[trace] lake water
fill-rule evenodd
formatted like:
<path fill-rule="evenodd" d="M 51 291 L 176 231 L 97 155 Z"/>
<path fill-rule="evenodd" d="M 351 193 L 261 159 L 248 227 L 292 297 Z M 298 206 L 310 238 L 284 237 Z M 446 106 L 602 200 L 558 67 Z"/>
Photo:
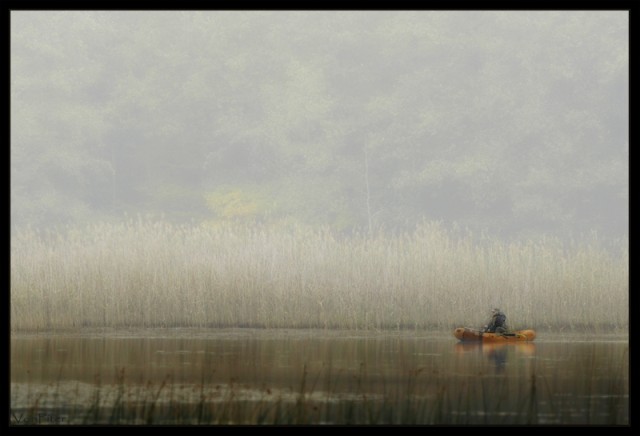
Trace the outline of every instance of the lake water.
<path fill-rule="evenodd" d="M 629 425 L 629 374 L 627 337 L 541 334 L 534 342 L 502 345 L 462 344 L 448 332 L 364 332 L 312 330 L 268 330 L 234 329 L 224 330 L 158 329 L 139 331 L 100 331 L 58 334 L 13 334 L 11 338 L 11 402 L 10 425 L 64 424 L 393 424 L 510 425 L 514 424 Z"/>

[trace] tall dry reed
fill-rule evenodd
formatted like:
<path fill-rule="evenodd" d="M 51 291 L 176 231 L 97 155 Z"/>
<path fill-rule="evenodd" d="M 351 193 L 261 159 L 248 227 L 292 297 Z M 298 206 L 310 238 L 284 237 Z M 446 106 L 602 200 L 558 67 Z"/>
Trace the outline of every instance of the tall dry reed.
<path fill-rule="evenodd" d="M 626 329 L 628 325 L 628 248 L 622 243 L 618 254 L 602 248 L 596 238 L 580 244 L 565 245 L 554 239 L 506 243 L 446 230 L 438 223 L 425 223 L 411 233 L 339 236 L 326 229 L 311 229 L 295 226 L 284 228 L 230 224 L 214 226 L 178 226 L 163 222 L 133 221 L 116 224 L 97 224 L 84 228 L 70 228 L 58 233 L 24 230 L 11 235 L 11 327 L 13 331 L 62 329 L 84 327 L 236 327 L 297 328 L 310 327 L 351 329 L 424 328 L 448 329 L 460 325 L 477 326 L 484 322 L 490 306 L 502 307 L 512 328 L 563 329 Z"/>

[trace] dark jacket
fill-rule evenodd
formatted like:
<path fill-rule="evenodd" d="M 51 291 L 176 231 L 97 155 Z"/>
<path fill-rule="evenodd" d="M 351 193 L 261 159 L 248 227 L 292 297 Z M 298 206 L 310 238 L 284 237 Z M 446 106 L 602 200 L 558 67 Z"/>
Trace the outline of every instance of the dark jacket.
<path fill-rule="evenodd" d="M 491 333 L 495 332 L 497 328 L 502 327 L 500 328 L 506 329 L 506 317 L 504 313 L 500 312 L 497 312 L 493 315 L 491 320 L 487 326 L 486 331 Z"/>

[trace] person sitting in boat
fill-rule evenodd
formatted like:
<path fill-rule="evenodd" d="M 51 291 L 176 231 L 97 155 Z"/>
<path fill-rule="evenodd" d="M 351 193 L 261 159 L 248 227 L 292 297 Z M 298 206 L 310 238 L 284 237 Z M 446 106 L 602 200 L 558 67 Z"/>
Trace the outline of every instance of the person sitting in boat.
<path fill-rule="evenodd" d="M 484 328 L 484 332 L 503 334 L 507 332 L 506 321 L 506 317 L 504 313 L 498 308 L 494 308 L 492 311 L 492 315 L 491 319 L 488 324 Z"/>

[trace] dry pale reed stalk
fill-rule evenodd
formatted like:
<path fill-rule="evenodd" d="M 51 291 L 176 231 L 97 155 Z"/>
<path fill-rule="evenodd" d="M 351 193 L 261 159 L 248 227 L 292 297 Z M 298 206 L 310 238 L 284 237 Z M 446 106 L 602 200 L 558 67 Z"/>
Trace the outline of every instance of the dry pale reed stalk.
<path fill-rule="evenodd" d="M 327 229 L 312 229 L 299 226 L 275 227 L 227 223 L 214 226 L 179 226 L 161 222 L 139 220 L 113 224 L 98 224 L 84 228 L 69 228 L 57 234 L 24 229 L 11 237 L 11 326 L 13 330 L 39 330 L 87 327 L 232 327 L 301 328 L 310 327 L 355 329 L 426 328 L 448 329 L 460 325 L 477 326 L 485 321 L 489 307 L 498 305 L 507 312 L 511 326 L 545 329 L 626 329 L 628 325 L 628 248 L 621 242 L 618 254 L 602 248 L 596 238 L 581 244 L 562 244 L 556 239 L 505 243 L 445 229 L 437 223 L 423 223 L 413 233 L 340 236 Z"/>

